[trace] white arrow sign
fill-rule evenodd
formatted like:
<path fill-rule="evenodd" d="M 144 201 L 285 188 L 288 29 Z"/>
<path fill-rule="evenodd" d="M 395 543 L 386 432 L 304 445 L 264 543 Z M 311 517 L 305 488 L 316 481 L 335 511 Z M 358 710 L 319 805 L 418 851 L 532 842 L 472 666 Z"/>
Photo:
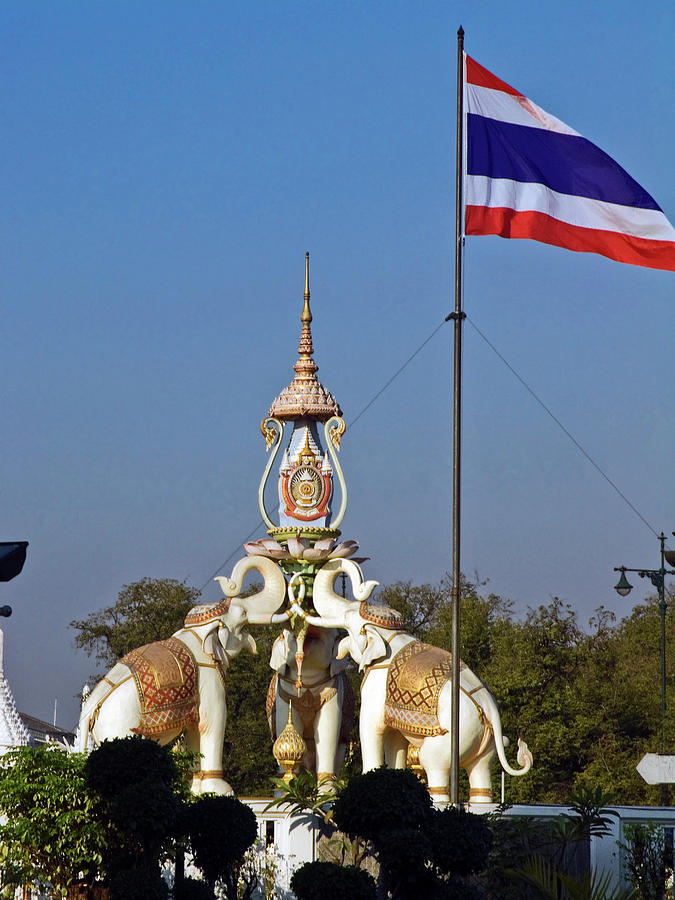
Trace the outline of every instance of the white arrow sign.
<path fill-rule="evenodd" d="M 647 784 L 664 784 L 675 783 L 675 755 L 662 755 L 654 753 L 647 753 L 642 758 L 636 768 L 638 772 Z"/>

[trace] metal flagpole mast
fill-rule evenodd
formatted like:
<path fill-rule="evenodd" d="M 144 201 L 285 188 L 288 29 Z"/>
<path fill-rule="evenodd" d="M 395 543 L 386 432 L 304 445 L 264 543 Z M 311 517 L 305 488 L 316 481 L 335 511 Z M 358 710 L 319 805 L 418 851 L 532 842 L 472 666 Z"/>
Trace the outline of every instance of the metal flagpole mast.
<path fill-rule="evenodd" d="M 457 120 L 456 125 L 455 260 L 454 311 L 447 317 L 454 321 L 453 449 L 452 479 L 453 485 L 452 520 L 452 685 L 451 732 L 450 802 L 453 807 L 459 807 L 459 710 L 460 688 L 460 610 L 461 588 L 460 584 L 461 440 L 461 370 L 462 327 L 465 314 L 462 310 L 462 259 L 463 225 L 463 149 L 464 138 L 463 117 L 464 60 L 464 32 L 461 25 L 457 33 Z"/>

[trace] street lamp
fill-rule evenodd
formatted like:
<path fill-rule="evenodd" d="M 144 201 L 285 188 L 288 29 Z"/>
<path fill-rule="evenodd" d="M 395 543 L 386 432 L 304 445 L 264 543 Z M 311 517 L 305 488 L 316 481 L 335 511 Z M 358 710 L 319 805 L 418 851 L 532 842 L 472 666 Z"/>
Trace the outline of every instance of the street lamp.
<path fill-rule="evenodd" d="M 661 565 L 659 569 L 633 569 L 622 566 L 613 569 L 621 573 L 618 583 L 615 585 L 615 589 L 620 596 L 627 596 L 633 588 L 626 578 L 626 572 L 636 572 L 642 578 L 648 578 L 657 590 L 659 601 L 659 608 L 661 623 L 660 653 L 661 657 L 661 754 L 665 753 L 666 684 L 665 624 L 666 607 L 665 594 L 665 574 L 675 575 L 675 570 L 666 569 L 664 564 L 675 565 L 675 551 L 665 549 L 666 536 L 662 531 L 658 539 L 660 543 Z"/>
<path fill-rule="evenodd" d="M 0 582 L 8 582 L 17 576 L 22 570 L 26 557 L 27 541 L 20 541 L 16 542 L 0 542 Z M 9 617 L 12 613 L 12 608 L 7 605 L 3 605 L 0 609 L 0 617 Z"/>

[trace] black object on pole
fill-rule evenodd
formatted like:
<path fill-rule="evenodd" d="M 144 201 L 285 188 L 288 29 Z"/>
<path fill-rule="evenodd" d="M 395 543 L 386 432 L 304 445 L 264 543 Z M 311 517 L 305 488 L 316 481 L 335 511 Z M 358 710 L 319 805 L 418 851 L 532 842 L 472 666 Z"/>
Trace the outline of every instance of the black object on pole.
<path fill-rule="evenodd" d="M 0 617 L 7 617 L 11 616 L 12 612 L 12 608 L 11 607 L 7 605 L 3 605 L 0 609 Z"/>
<path fill-rule="evenodd" d="M 5 582 L 9 581 L 21 573 L 26 557 L 26 549 L 28 545 L 28 541 L 21 541 L 17 542 L 0 542 L 0 581 Z"/>
<path fill-rule="evenodd" d="M 453 807 L 459 807 L 459 716 L 460 680 L 460 614 L 461 596 L 460 573 L 461 489 L 461 378 L 462 326 L 465 314 L 462 310 L 462 254 L 463 232 L 463 136 L 464 29 L 460 26 L 457 33 L 457 107 L 456 140 L 455 243 L 455 265 L 454 310 L 449 316 L 454 322 L 453 413 L 453 453 L 452 476 L 453 493 L 452 516 L 452 683 L 451 730 L 450 802 Z"/>

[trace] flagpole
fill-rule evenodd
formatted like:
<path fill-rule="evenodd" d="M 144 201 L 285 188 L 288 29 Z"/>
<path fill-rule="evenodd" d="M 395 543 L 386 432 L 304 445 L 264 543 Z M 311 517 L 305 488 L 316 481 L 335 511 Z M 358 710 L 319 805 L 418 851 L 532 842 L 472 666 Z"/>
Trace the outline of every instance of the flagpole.
<path fill-rule="evenodd" d="M 459 807 L 459 711 L 460 689 L 460 611 L 461 589 L 460 583 L 461 469 L 461 379 L 462 327 L 465 314 L 462 310 L 462 254 L 463 232 L 463 149 L 464 135 L 463 120 L 464 54 L 464 29 L 460 26 L 457 33 L 457 110 L 456 133 L 455 246 L 454 310 L 447 318 L 454 320 L 453 427 L 453 452 L 452 475 L 453 488 L 452 515 L 452 678 L 450 802 L 455 808 Z"/>

